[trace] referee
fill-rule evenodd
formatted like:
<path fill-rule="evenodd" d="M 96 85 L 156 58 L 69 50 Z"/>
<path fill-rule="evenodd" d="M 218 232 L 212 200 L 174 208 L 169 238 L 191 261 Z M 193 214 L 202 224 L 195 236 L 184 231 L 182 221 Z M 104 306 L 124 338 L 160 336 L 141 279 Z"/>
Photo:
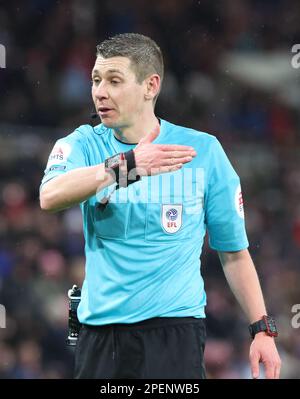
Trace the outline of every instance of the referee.
<path fill-rule="evenodd" d="M 97 48 L 97 55 L 92 74 L 92 95 L 96 111 L 102 122 L 97 126 L 83 125 L 67 136 L 57 141 L 49 157 L 40 189 L 40 203 L 43 210 L 54 212 L 79 204 L 82 212 L 85 241 L 86 266 L 78 317 L 82 324 L 76 348 L 74 378 L 131 378 L 135 379 L 164 378 L 205 378 L 204 352 L 206 334 L 205 329 L 205 312 L 206 298 L 199 260 L 206 231 L 208 232 L 210 246 L 218 252 L 228 284 L 249 320 L 249 330 L 253 339 L 250 349 L 250 360 L 253 379 L 259 377 L 259 361 L 264 364 L 266 378 L 279 378 L 280 360 L 274 341 L 277 332 L 274 320 L 267 313 L 257 274 L 248 251 L 248 242 L 245 229 L 242 196 L 239 178 L 230 163 L 221 145 L 214 136 L 173 124 L 156 116 L 154 110 L 164 73 L 163 59 L 160 49 L 154 41 L 140 34 L 129 33 L 117 35 L 102 42 Z"/>

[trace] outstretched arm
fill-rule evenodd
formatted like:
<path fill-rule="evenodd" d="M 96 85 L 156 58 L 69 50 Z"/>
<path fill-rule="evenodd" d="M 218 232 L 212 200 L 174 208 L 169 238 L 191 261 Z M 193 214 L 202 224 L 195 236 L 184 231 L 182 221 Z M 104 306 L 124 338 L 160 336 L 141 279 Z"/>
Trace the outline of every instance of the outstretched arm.
<path fill-rule="evenodd" d="M 248 250 L 243 250 L 235 252 L 219 252 L 219 257 L 222 264 L 225 276 L 234 295 L 244 311 L 248 319 L 250 324 L 262 318 L 262 316 L 267 314 L 262 292 L 260 284 L 256 270 Z M 258 378 L 259 374 L 259 362 L 263 362 L 265 369 L 265 374 L 267 379 L 279 378 L 281 362 L 275 345 L 274 338 L 266 335 L 264 331 L 256 334 L 250 348 L 250 361 L 252 374 L 253 378 Z"/>

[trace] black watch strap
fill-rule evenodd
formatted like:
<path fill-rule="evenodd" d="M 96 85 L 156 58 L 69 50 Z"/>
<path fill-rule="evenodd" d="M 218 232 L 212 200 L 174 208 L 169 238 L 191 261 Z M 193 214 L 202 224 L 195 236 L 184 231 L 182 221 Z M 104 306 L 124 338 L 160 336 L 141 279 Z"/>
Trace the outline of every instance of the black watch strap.
<path fill-rule="evenodd" d="M 278 332 L 276 326 L 274 318 L 270 316 L 264 315 L 261 319 L 256 322 L 252 323 L 249 327 L 249 331 L 252 338 L 254 338 L 257 333 L 260 332 L 264 332 L 268 335 L 273 337 L 277 337 L 278 336 Z"/>
<path fill-rule="evenodd" d="M 131 184 L 140 180 L 141 178 L 136 172 L 136 167 L 134 151 L 132 150 L 130 150 L 126 152 L 125 151 L 124 155 L 127 162 L 127 185 Z"/>
<path fill-rule="evenodd" d="M 124 153 L 120 153 L 113 155 L 115 156 L 110 157 L 105 160 L 105 168 L 106 172 L 111 173 L 117 184 L 116 190 L 120 187 L 126 187 L 131 184 L 140 180 L 142 178 L 136 174 L 136 166 L 134 153 L 133 149 Z M 124 171 L 122 165 L 126 166 Z"/>

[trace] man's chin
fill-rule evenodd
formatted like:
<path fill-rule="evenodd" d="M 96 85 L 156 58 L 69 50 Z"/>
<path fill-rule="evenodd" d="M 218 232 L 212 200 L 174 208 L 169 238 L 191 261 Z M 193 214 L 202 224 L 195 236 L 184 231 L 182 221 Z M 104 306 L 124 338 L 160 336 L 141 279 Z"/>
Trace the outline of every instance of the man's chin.
<path fill-rule="evenodd" d="M 103 125 L 107 128 L 115 129 L 119 129 L 125 126 L 122 125 L 124 124 L 121 124 L 114 120 L 107 118 L 100 119 L 101 121 Z"/>
<path fill-rule="evenodd" d="M 108 128 L 112 128 L 113 126 L 112 127 L 113 124 L 108 121 L 102 120 L 101 121 L 104 126 L 104 127 Z"/>
<path fill-rule="evenodd" d="M 103 118 L 103 120 L 100 116 L 100 119 L 103 125 L 108 128 L 114 128 L 116 125 L 116 123 L 115 123 L 111 120 L 108 118 Z"/>

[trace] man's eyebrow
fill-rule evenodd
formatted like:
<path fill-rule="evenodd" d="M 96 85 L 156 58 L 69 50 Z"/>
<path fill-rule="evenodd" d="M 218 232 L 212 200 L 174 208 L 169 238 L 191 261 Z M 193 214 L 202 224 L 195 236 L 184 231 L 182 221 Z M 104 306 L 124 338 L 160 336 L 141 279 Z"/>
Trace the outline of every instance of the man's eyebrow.
<path fill-rule="evenodd" d="M 106 74 L 118 73 L 122 75 L 124 75 L 124 74 L 121 70 L 115 69 L 108 69 L 106 72 Z M 95 69 L 92 71 L 92 75 L 98 75 L 100 74 L 98 70 L 96 69 Z"/>
<path fill-rule="evenodd" d="M 110 69 L 106 72 L 109 73 L 118 73 L 124 75 L 124 74 L 121 70 L 115 69 Z"/>

